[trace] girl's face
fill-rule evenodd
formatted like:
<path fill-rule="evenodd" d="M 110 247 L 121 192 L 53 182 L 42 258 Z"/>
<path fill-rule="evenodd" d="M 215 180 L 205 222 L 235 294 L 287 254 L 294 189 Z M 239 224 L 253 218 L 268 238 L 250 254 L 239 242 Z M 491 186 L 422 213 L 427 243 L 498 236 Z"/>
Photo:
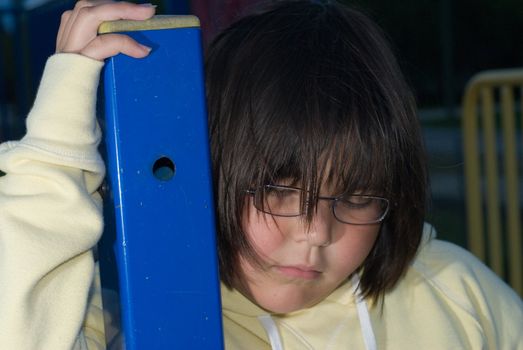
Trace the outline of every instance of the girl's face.
<path fill-rule="evenodd" d="M 378 234 L 380 224 L 362 225 L 350 225 L 339 222 L 332 213 L 330 201 L 319 201 L 316 213 L 310 226 L 305 222 L 303 217 L 274 217 L 257 210 L 250 199 L 244 210 L 243 229 L 262 261 L 262 268 L 240 255 L 242 279 L 235 287 L 251 300 L 264 309 L 276 313 L 286 313 L 310 307 L 324 299 L 352 274 L 363 262 L 372 248 Z"/>

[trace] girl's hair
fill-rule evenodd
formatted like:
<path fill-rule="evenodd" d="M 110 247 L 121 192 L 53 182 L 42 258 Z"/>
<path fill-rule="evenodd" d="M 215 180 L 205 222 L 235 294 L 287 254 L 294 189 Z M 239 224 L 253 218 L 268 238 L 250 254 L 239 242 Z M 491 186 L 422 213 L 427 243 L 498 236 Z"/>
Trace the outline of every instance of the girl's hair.
<path fill-rule="evenodd" d="M 318 194 L 323 183 L 329 183 L 340 192 L 353 192 L 383 196 L 391 201 L 391 210 L 382 225 L 375 245 L 361 267 L 361 289 L 364 295 L 377 299 L 394 286 L 404 273 L 416 253 L 420 242 L 425 210 L 427 180 L 423 146 L 413 98 L 384 36 L 374 23 L 362 14 L 333 2 L 309 1 L 278 1 L 262 12 L 244 17 L 220 34 L 208 48 L 206 64 L 208 101 L 215 194 L 217 202 L 219 256 L 222 282 L 230 288 L 239 276 L 239 253 L 255 262 L 259 259 L 242 229 L 242 218 L 247 200 L 246 191 L 286 179 L 298 184 L 312 194 Z M 317 201 L 306 201 L 309 223 L 312 218 Z"/>

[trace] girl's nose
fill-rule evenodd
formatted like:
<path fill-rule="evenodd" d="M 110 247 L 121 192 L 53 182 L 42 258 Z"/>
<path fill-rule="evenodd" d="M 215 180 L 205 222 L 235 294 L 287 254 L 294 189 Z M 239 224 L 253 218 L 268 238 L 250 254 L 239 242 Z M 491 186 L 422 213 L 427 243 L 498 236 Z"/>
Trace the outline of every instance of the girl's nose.
<path fill-rule="evenodd" d="M 316 211 L 312 221 L 310 224 L 304 222 L 303 232 L 305 233 L 305 238 L 310 246 L 323 247 L 327 246 L 331 243 L 332 239 L 333 225 L 335 220 L 329 205 L 321 205 L 324 203 L 319 203 Z"/>

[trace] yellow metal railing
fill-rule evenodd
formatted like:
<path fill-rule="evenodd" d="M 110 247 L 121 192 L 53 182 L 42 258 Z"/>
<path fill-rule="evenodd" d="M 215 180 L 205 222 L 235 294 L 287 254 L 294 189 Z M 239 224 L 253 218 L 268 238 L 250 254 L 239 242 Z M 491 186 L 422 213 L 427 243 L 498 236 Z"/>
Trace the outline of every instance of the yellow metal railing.
<path fill-rule="evenodd" d="M 521 128 L 516 128 L 516 101 L 519 101 L 519 108 L 523 116 L 523 68 L 487 71 L 475 75 L 469 82 L 466 88 L 463 104 L 463 127 L 467 216 L 469 248 L 475 255 L 484 261 L 500 276 L 504 279 L 523 297 L 523 273 L 520 192 L 520 178 L 518 174 L 518 157 L 522 152 L 518 152 L 516 138 L 518 132 L 521 138 Z M 498 152 L 497 145 L 502 145 L 503 152 Z M 498 143 L 498 135 L 502 137 L 502 142 Z"/>

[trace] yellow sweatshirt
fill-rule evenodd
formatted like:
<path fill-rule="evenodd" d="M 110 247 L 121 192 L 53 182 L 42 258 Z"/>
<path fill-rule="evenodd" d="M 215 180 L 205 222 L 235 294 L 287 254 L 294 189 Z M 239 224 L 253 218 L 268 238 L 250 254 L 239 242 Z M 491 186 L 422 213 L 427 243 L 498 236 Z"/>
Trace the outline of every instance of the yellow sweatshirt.
<path fill-rule="evenodd" d="M 104 175 L 104 165 L 97 151 L 100 134 L 94 115 L 97 82 L 102 63 L 74 54 L 57 54 L 49 59 L 34 107 L 27 120 L 27 133 L 22 140 L 0 144 L 0 170 L 8 174 L 0 178 L 0 349 L 104 349 L 103 320 L 92 250 L 102 231 L 103 224 L 100 198 L 96 191 Z M 284 315 L 270 315 L 237 292 L 222 288 L 224 330 L 227 349 L 283 349 L 290 350 L 315 349 L 523 349 L 523 307 L 521 299 L 480 262 L 461 248 L 431 238 L 428 226 L 425 239 L 416 259 L 396 288 L 385 296 L 383 305 L 372 306 L 357 298 L 357 278 L 348 281 L 315 307 Z"/>
<path fill-rule="evenodd" d="M 425 224 L 424 242 L 413 264 L 394 290 L 387 294 L 382 304 L 371 305 L 359 302 L 355 296 L 356 280 L 348 281 L 320 303 L 311 308 L 284 315 L 269 315 L 237 292 L 222 288 L 222 303 L 227 349 L 272 349 L 281 349 L 274 345 L 280 343 L 282 349 L 395 349 L 399 350 L 420 349 L 523 349 L 523 305 L 520 298 L 486 267 L 468 252 L 452 244 L 434 239 L 431 227 Z"/>
<path fill-rule="evenodd" d="M 90 287 L 93 281 L 94 267 L 92 250 L 100 236 L 103 227 L 101 198 L 96 192 L 104 175 L 104 165 L 97 151 L 101 133 L 94 117 L 96 90 L 102 63 L 77 55 L 60 53 L 49 60 L 34 106 L 28 117 L 26 135 L 19 141 L 0 144 L 0 168 L 6 175 L 0 178 L 0 350 L 97 348 L 96 339 L 104 340 L 100 331 L 101 311 L 93 302 L 87 324 L 94 326 L 80 333 L 86 314 Z"/>

